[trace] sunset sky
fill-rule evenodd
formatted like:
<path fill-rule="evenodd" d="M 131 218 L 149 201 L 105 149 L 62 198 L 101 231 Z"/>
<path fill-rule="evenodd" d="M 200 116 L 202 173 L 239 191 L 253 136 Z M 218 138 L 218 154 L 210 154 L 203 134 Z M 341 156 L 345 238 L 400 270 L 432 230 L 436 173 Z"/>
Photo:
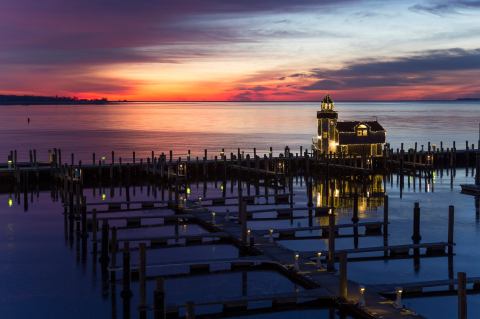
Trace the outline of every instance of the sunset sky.
<path fill-rule="evenodd" d="M 461 0 L 365 1 L 330 0 L 41 0 L 0 0 L 0 94 L 66 95 L 90 98 L 100 97 L 135 100 L 319 100 L 326 92 L 334 95 L 337 100 L 381 100 L 454 99 L 460 97 L 480 97 L 480 1 Z"/>

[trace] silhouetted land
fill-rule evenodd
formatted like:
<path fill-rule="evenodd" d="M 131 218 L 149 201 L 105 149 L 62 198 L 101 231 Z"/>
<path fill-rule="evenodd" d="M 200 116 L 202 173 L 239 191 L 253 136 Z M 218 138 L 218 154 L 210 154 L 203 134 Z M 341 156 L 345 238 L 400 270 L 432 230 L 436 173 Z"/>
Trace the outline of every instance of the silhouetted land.
<path fill-rule="evenodd" d="M 480 97 L 476 97 L 478 98 L 458 98 L 457 101 L 480 101 Z"/>
<path fill-rule="evenodd" d="M 108 104 L 109 102 L 106 98 L 98 99 L 79 99 L 75 97 L 44 96 L 24 95 L 23 96 L 17 95 L 0 95 L 0 105 L 52 105 L 59 104 L 57 105 L 74 104 Z"/>

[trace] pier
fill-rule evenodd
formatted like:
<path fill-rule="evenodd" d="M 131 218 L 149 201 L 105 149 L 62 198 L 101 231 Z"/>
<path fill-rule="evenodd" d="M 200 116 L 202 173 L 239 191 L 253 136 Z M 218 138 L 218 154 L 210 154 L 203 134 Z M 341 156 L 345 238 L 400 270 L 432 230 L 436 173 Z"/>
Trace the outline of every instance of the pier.
<path fill-rule="evenodd" d="M 70 164 L 62 161 L 61 150 L 54 150 L 48 162 L 37 161 L 33 154 L 30 162 L 17 162 L 13 151 L 8 162 L 0 166 L 1 191 L 13 193 L 17 202 L 34 190 L 49 189 L 63 205 L 65 239 L 76 247 L 82 261 L 90 254 L 101 269 L 104 291 L 116 302 L 117 286 L 121 286 L 120 294 L 124 317 L 154 318 L 220 318 L 235 314 L 251 314 L 306 307 L 330 307 L 342 314 L 363 318 L 420 318 L 415 312 L 398 306 L 396 285 L 361 285 L 348 279 L 348 264 L 376 260 L 412 259 L 417 268 L 423 258 L 443 258 L 453 270 L 454 244 L 453 238 L 454 206 L 445 210 L 449 215 L 448 233 L 444 241 L 421 242 L 420 203 L 413 207 L 412 236 L 402 244 L 389 245 L 389 196 L 375 188 L 392 182 L 395 174 L 400 187 L 426 188 L 435 174 L 449 174 L 453 177 L 458 169 L 464 168 L 467 175 L 479 171 L 478 150 L 471 147 L 464 150 L 448 149 L 396 150 L 385 148 L 383 156 L 365 158 L 312 152 L 292 153 L 288 147 L 274 157 L 272 150 L 262 156 L 253 151 L 253 157 L 240 150 L 227 156 L 224 150 L 219 154 L 208 157 L 212 152 L 205 151 L 203 159 L 162 154 L 148 158 L 116 159 L 113 151 L 109 163 L 103 157 L 97 162 L 93 153 L 91 163 L 75 162 L 72 154 Z M 165 304 L 165 280 L 197 276 L 252 272 L 259 270 L 269 270 L 286 277 L 301 288 L 294 292 L 243 296 L 239 298 L 220 298 L 215 301 L 181 304 Z M 175 263 L 150 262 L 148 255 L 157 251 L 182 247 L 197 247 L 229 244 L 238 250 L 239 258 L 194 260 Z M 452 270 L 444 281 L 405 284 L 403 288 L 405 297 L 424 295 L 423 287 L 450 286 L 435 294 L 451 294 L 457 291 Z M 360 197 L 368 198 L 371 203 L 383 206 L 382 220 L 359 221 Z M 294 240 L 324 240 L 329 244 L 325 249 L 298 252 L 288 249 L 283 243 Z M 358 247 L 358 240 L 363 237 L 383 238 L 382 246 Z M 154 199 L 130 201 L 131 193 L 139 187 L 153 195 Z M 306 202 L 298 201 L 293 187 L 294 181 L 305 184 Z M 336 249 L 335 240 L 351 238 L 353 248 Z M 351 223 L 336 223 L 337 210 L 351 215 Z M 254 228 L 255 223 L 275 223 L 287 221 L 289 225 Z M 170 226 L 171 235 L 156 235 L 153 230 Z M 474 283 L 468 293 L 476 293 L 479 280 L 470 277 L 466 283 Z M 106 193 L 114 194 L 115 190 L 120 191 L 121 200 L 106 200 Z M 87 189 L 100 196 L 102 200 L 87 201 Z M 351 204 L 346 210 L 337 202 L 339 198 Z M 132 295 L 140 296 L 140 305 L 132 305 Z M 147 282 L 155 282 L 156 289 L 147 291 Z M 294 221 L 307 219 L 308 225 L 294 225 Z M 189 227 L 197 227 L 195 233 L 181 232 Z M 257 301 L 265 303 L 261 308 L 249 306 Z M 193 184 L 199 194 L 196 198 L 191 195 Z M 218 309 L 205 314 L 195 309 Z M 178 269 L 172 273 L 161 271 L 173 267 Z M 216 195 L 208 195 L 212 184 Z M 138 255 L 139 260 L 132 260 L 132 254 Z M 313 198 L 314 191 L 318 195 L 315 204 Z M 135 230 L 135 235 L 122 235 Z M 133 291 L 132 285 L 138 286 L 139 291 Z"/>

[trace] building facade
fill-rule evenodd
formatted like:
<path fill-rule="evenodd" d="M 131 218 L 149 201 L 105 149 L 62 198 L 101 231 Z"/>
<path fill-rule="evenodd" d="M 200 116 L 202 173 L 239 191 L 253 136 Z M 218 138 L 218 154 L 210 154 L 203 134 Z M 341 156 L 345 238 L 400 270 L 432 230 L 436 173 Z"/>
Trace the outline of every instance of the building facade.
<path fill-rule="evenodd" d="M 321 102 L 321 110 L 317 112 L 318 129 L 317 136 L 313 140 L 313 149 L 323 154 L 337 153 L 337 154 L 361 156 L 382 156 L 383 152 L 383 148 L 386 140 L 386 130 L 376 121 L 338 121 L 338 114 L 334 108 L 334 102 L 328 94 Z"/>

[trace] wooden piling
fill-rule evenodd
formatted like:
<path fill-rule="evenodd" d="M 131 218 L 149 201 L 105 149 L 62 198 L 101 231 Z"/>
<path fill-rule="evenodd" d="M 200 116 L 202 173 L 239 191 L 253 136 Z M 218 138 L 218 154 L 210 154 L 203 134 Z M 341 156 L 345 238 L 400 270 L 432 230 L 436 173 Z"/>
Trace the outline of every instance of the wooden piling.
<path fill-rule="evenodd" d="M 306 183 L 308 203 L 308 207 L 313 207 L 313 190 L 311 178 L 307 177 L 307 181 Z"/>
<path fill-rule="evenodd" d="M 384 195 L 384 207 L 383 226 L 383 233 L 384 237 L 388 237 L 388 232 L 389 214 L 389 200 L 388 195 Z"/>
<path fill-rule="evenodd" d="M 146 318 L 146 313 L 147 309 L 146 298 L 146 244 L 144 243 L 140 243 L 139 246 L 139 287 L 140 291 L 139 296 L 140 296 L 139 305 L 140 317 L 142 317 Z"/>
<path fill-rule="evenodd" d="M 93 209 L 92 212 L 92 226 L 91 228 L 92 232 L 93 250 L 94 255 L 98 254 L 97 253 L 97 213 L 96 209 Z"/>
<path fill-rule="evenodd" d="M 353 209 L 353 214 L 352 219 L 351 219 L 354 224 L 357 223 L 358 223 L 359 219 L 358 214 L 358 194 L 356 193 L 354 194 Z"/>
<path fill-rule="evenodd" d="M 108 255 L 109 239 L 109 229 L 108 222 L 107 220 L 103 220 L 102 227 L 101 249 L 101 254 L 100 261 L 102 265 L 105 269 L 108 265 L 109 259 Z"/>
<path fill-rule="evenodd" d="M 188 301 L 186 304 L 186 312 L 185 319 L 195 319 L 194 303 L 192 301 Z"/>
<path fill-rule="evenodd" d="M 334 266 L 335 260 L 335 216 L 332 208 L 329 211 L 329 222 L 328 229 L 329 233 L 328 248 L 328 253 L 327 270 L 330 271 L 334 271 L 335 269 L 335 264 Z"/>
<path fill-rule="evenodd" d="M 419 243 L 421 239 L 420 230 L 420 207 L 418 202 L 415 202 L 414 206 L 413 217 L 413 232 L 412 239 L 414 243 Z"/>
<path fill-rule="evenodd" d="M 342 251 L 339 255 L 339 297 L 343 299 L 343 300 L 347 300 L 348 296 L 348 290 L 347 285 L 348 287 L 347 278 L 347 253 Z"/>
<path fill-rule="evenodd" d="M 117 229 L 116 227 L 112 227 L 111 234 L 110 253 L 111 251 L 111 267 L 114 268 L 118 265 L 116 263 L 117 245 L 118 245 L 117 240 Z"/>
<path fill-rule="evenodd" d="M 122 270 L 123 268 L 122 281 L 123 283 L 122 298 L 127 299 L 131 298 L 132 294 L 131 289 L 131 273 L 130 252 L 129 243 L 127 240 L 125 243 L 124 241 L 123 254 L 123 265 Z"/>
<path fill-rule="evenodd" d="M 454 206 L 452 205 L 449 206 L 448 223 L 448 254 L 451 255 L 453 254 L 454 236 Z"/>
<path fill-rule="evenodd" d="M 154 319 L 166 319 L 165 294 L 164 281 L 162 278 L 158 278 L 160 279 L 157 279 L 156 286 L 154 292 L 154 306 L 153 304 Z"/>
<path fill-rule="evenodd" d="M 480 185 L 480 151 L 477 151 L 476 160 L 476 172 L 475 183 L 476 185 Z"/>
<path fill-rule="evenodd" d="M 466 284 L 467 280 L 465 272 L 458 272 L 457 276 L 458 284 L 458 319 L 466 319 L 467 317 L 467 299 Z"/>
<path fill-rule="evenodd" d="M 240 208 L 239 213 L 239 218 L 241 225 L 241 239 L 243 244 L 246 245 L 248 240 L 247 235 L 248 237 L 247 230 L 247 208 L 246 201 L 245 201 L 240 198 L 240 202 L 239 207 Z"/>

